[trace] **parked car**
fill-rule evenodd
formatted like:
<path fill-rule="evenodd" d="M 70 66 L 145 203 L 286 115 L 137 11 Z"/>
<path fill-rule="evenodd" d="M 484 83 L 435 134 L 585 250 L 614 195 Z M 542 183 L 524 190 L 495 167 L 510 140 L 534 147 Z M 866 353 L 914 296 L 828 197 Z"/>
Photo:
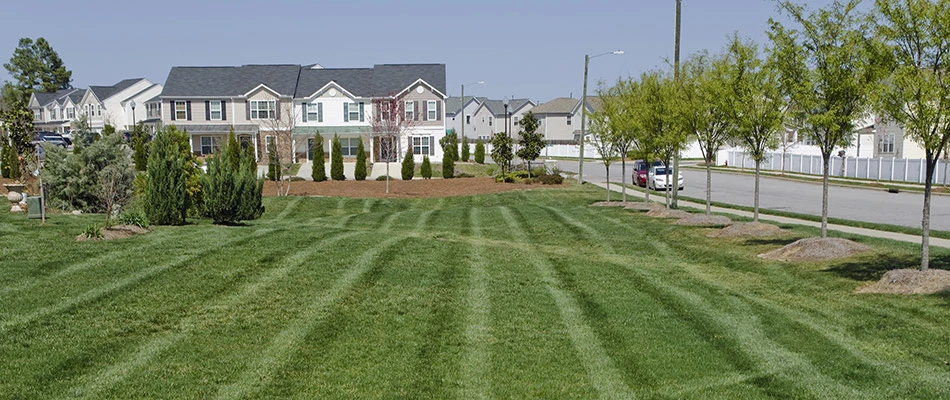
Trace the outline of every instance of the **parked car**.
<path fill-rule="evenodd" d="M 65 139 L 62 135 L 52 132 L 48 132 L 40 131 L 35 134 L 33 142 L 34 144 L 38 144 L 44 142 L 63 147 L 64 149 L 68 147 L 71 143 Z"/>
<path fill-rule="evenodd" d="M 667 190 L 669 186 L 673 186 L 667 184 L 667 167 L 660 165 L 662 166 L 655 166 L 651 167 L 648 176 L 648 181 L 647 185 L 648 189 L 659 190 Z M 677 174 L 678 190 L 682 190 L 685 188 L 683 176 L 681 174 Z M 672 176 L 672 168 L 668 171 Z"/>
<path fill-rule="evenodd" d="M 652 166 L 663 166 L 663 163 L 660 161 L 654 161 L 652 165 L 648 165 L 644 160 L 635 160 L 633 164 L 633 170 L 632 181 L 637 185 L 643 187 L 647 186 L 649 167 Z"/>

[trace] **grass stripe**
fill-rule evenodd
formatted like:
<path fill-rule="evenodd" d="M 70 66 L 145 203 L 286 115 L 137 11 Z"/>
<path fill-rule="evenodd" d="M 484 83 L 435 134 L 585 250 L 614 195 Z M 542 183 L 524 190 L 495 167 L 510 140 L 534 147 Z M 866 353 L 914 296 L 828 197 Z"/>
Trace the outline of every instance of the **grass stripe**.
<path fill-rule="evenodd" d="M 303 198 L 304 197 L 296 197 L 294 200 L 290 201 L 287 205 L 274 219 L 276 221 L 282 220 L 293 211 Z"/>
<path fill-rule="evenodd" d="M 186 255 L 175 257 L 171 261 L 143 269 L 122 279 L 91 289 L 79 295 L 50 306 L 44 307 L 26 315 L 13 317 L 9 320 L 0 322 L 0 333 L 15 327 L 32 322 L 41 318 L 61 312 L 81 304 L 95 300 L 116 292 L 144 280 L 162 273 L 175 266 L 182 265 L 188 261 L 200 258 L 203 254 L 197 255 Z M 244 236 L 233 239 L 220 245 L 220 249 L 252 238 L 262 236 L 276 230 L 274 229 L 261 229 Z"/>
<path fill-rule="evenodd" d="M 71 397 L 95 398 L 100 397 L 101 393 L 124 379 L 179 342 L 188 338 L 197 329 L 203 326 L 204 321 L 213 321 L 217 315 L 225 314 L 239 305 L 247 302 L 263 290 L 278 281 L 287 277 L 289 273 L 303 265 L 307 259 L 340 241 L 359 234 L 357 232 L 347 232 L 322 239 L 313 246 L 298 251 L 279 263 L 284 267 L 270 269 L 262 276 L 223 299 L 210 302 L 188 318 L 182 319 L 172 333 L 155 338 L 142 345 L 125 360 L 111 365 L 94 376 L 87 378 L 85 384 L 71 392 Z"/>
<path fill-rule="evenodd" d="M 355 263 L 355 268 L 349 270 L 335 282 L 332 288 L 322 295 L 315 298 L 292 323 L 275 336 L 269 346 L 258 357 L 250 362 L 242 374 L 232 383 L 221 388 L 214 397 L 220 399 L 232 399 L 245 397 L 258 391 L 270 383 L 279 369 L 287 362 L 312 330 L 330 314 L 329 309 L 331 305 L 339 301 L 345 293 L 353 287 L 373 266 L 377 255 L 386 249 L 405 239 L 405 237 L 391 237 L 363 252 Z"/>
<path fill-rule="evenodd" d="M 490 340 L 489 323 L 491 311 L 491 303 L 488 284 L 490 278 L 486 269 L 485 260 L 483 256 L 483 247 L 478 241 L 473 241 L 471 248 L 472 255 L 471 268 L 471 276 L 465 296 L 465 303 L 469 310 L 464 332 L 465 344 L 465 352 L 462 357 L 459 394 L 459 398 L 466 399 L 485 399 L 490 398 L 490 382 L 486 374 L 490 369 L 490 352 L 488 345 Z M 480 208 L 469 208 L 469 218 L 473 236 L 477 238 L 481 235 L 479 215 Z"/>
<path fill-rule="evenodd" d="M 533 253 L 529 253 L 532 262 L 535 266 L 550 295 L 554 300 L 560 313 L 563 322 L 578 357 L 582 362 L 589 378 L 602 397 L 628 399 L 635 397 L 630 388 L 624 383 L 622 375 L 601 344 L 597 335 L 591 327 L 586 324 L 581 307 L 569 294 L 559 289 L 560 285 L 550 262 L 539 257 Z M 501 212 L 512 233 L 518 240 L 526 242 L 530 241 L 522 227 L 508 207 L 502 207 Z"/>

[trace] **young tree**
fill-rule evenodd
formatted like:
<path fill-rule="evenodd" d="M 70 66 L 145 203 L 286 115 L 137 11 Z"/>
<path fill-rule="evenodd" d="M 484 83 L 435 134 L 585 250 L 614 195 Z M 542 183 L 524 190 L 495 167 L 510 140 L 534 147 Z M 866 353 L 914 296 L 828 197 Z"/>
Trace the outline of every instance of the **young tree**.
<path fill-rule="evenodd" d="M 485 150 L 484 143 L 481 139 L 477 139 L 475 144 L 474 161 L 479 164 L 484 164 L 485 160 Z"/>
<path fill-rule="evenodd" d="M 131 136 L 131 141 L 133 152 L 133 160 L 137 171 L 143 172 L 147 170 L 148 151 L 148 147 L 150 143 L 150 139 L 143 122 L 139 122 L 134 126 Z"/>
<path fill-rule="evenodd" d="M 208 158 L 208 173 L 202 177 L 204 192 L 204 201 L 202 207 L 203 215 L 210 218 L 217 224 L 231 224 L 246 220 L 256 219 L 264 212 L 261 203 L 261 195 L 264 181 L 256 177 L 256 165 L 251 152 L 241 149 L 232 129 L 229 135 L 227 144 L 223 152 L 217 153 Z"/>
<path fill-rule="evenodd" d="M 150 223 L 158 225 L 179 225 L 185 223 L 188 207 L 188 197 L 186 189 L 186 183 L 187 177 L 184 164 L 189 161 L 182 156 L 181 150 L 175 138 L 176 128 L 172 126 L 162 130 L 157 133 L 152 145 L 152 150 L 149 156 L 144 202 L 146 214 Z"/>
<path fill-rule="evenodd" d="M 506 132 L 500 132 L 493 135 L 491 141 L 492 146 L 491 155 L 495 163 L 501 167 L 501 173 L 504 174 L 510 171 L 511 162 L 514 155 L 512 150 L 513 144 L 512 138 Z"/>
<path fill-rule="evenodd" d="M 588 120 L 590 123 L 589 129 L 590 139 L 587 139 L 587 143 L 591 145 L 597 150 L 602 162 L 605 167 L 607 185 L 606 192 L 606 201 L 610 203 L 610 195 L 611 191 L 610 184 L 610 166 L 616 159 L 618 152 L 615 143 L 611 140 L 613 133 L 611 129 L 609 117 L 604 110 L 600 110 L 591 114 Z M 600 97 L 604 103 L 608 101 L 602 94 Z"/>
<path fill-rule="evenodd" d="M 710 56 L 703 51 L 694 55 L 681 65 L 680 75 L 677 84 L 677 112 L 684 129 L 691 135 L 695 135 L 706 165 L 706 215 L 711 214 L 711 194 L 712 175 L 711 168 L 714 158 L 726 139 L 735 130 L 734 112 L 736 105 L 735 94 L 730 85 L 729 69 L 734 61 L 727 55 Z"/>
<path fill-rule="evenodd" d="M 463 137 L 460 144 L 461 150 L 460 159 L 464 162 L 468 162 L 470 158 L 469 140 L 467 137 Z"/>
<path fill-rule="evenodd" d="M 355 180 L 362 181 L 366 179 L 367 173 L 366 158 L 366 154 L 363 143 L 361 138 L 358 143 L 354 176 Z"/>
<path fill-rule="evenodd" d="M 543 134 L 536 131 L 540 123 L 530 110 L 520 120 L 521 131 L 520 147 L 517 151 L 517 156 L 525 163 L 530 174 L 531 168 L 531 162 L 539 157 L 545 145 Z"/>
<path fill-rule="evenodd" d="M 457 149 L 457 136 L 448 134 L 441 139 L 440 138 L 440 143 L 443 149 L 442 174 L 443 178 L 448 179 L 454 178 L 454 164 L 458 157 L 456 153 Z"/>
<path fill-rule="evenodd" d="M 33 123 L 33 115 L 24 102 L 16 101 L 7 109 L 0 112 L 0 125 L 5 133 L 0 139 L 4 141 L 6 145 L 12 149 L 10 160 L 3 160 L 9 162 L 12 179 L 19 179 L 24 176 L 28 176 L 29 171 L 26 171 L 26 164 L 23 156 L 27 155 L 34 154 L 35 148 L 31 141 L 34 130 Z"/>
<path fill-rule="evenodd" d="M 926 271 L 929 267 L 929 251 L 931 196 L 934 176 L 938 161 L 946 150 L 950 141 L 950 74 L 947 67 L 950 62 L 950 1 L 942 0 L 933 1 L 921 0 L 886 1 L 876 0 L 875 14 L 881 17 L 876 28 L 879 36 L 885 41 L 881 59 L 886 60 L 886 69 L 891 74 L 878 89 L 878 106 L 888 118 L 902 126 L 906 134 L 923 147 L 926 159 L 925 187 L 922 215 L 922 241 L 920 271 Z"/>
<path fill-rule="evenodd" d="M 314 140 L 312 168 L 311 176 L 314 182 L 318 182 L 327 181 L 325 162 L 324 163 L 325 155 L 323 145 L 323 137 L 317 132 L 313 140 Z"/>
<path fill-rule="evenodd" d="M 780 131 L 784 134 L 785 108 L 785 100 L 781 94 L 775 69 L 763 64 L 755 43 L 751 41 L 744 42 L 735 35 L 729 44 L 729 52 L 733 61 L 730 65 L 729 82 L 735 99 L 733 115 L 736 121 L 736 133 L 733 137 L 740 141 L 755 162 L 753 222 L 759 222 L 759 209 L 760 166 L 765 159 L 766 151 L 776 149 Z"/>
<path fill-rule="evenodd" d="M 389 193 L 390 177 L 390 163 L 397 161 L 399 154 L 399 145 L 401 138 L 408 135 L 418 120 L 418 110 L 407 115 L 403 99 L 397 98 L 395 93 L 391 92 L 389 96 L 373 100 L 373 111 L 370 118 L 371 132 L 371 137 L 374 142 L 377 157 L 376 162 L 386 162 L 386 193 Z M 411 148 L 413 138 L 409 137 L 407 145 Z"/>
<path fill-rule="evenodd" d="M 63 62 L 46 39 L 39 37 L 35 42 L 29 38 L 21 38 L 9 63 L 4 64 L 4 67 L 17 82 L 13 85 L 7 86 L 4 91 L 4 101 L 11 103 L 17 100 L 26 103 L 34 91 L 45 92 L 54 92 L 58 90 L 71 88 L 71 71 L 66 69 Z"/>
<path fill-rule="evenodd" d="M 401 176 L 402 180 L 412 180 L 414 175 L 414 170 L 415 168 L 414 157 L 411 146 L 410 148 L 409 146 L 402 162 Z"/>
<path fill-rule="evenodd" d="M 640 93 L 638 84 L 630 80 L 618 80 L 617 84 L 611 88 L 598 90 L 601 101 L 601 111 L 605 118 L 604 122 L 609 124 L 609 134 L 607 138 L 619 154 L 621 162 L 622 201 L 626 203 L 626 159 L 629 152 L 634 149 L 638 133 L 642 128 L 636 117 L 638 110 L 642 105 L 639 100 Z"/>
<path fill-rule="evenodd" d="M 81 153 L 69 152 L 57 146 L 45 145 L 46 157 L 41 174 L 51 204 L 64 209 L 77 209 L 89 212 L 106 212 L 108 221 L 115 206 L 125 204 L 131 197 L 135 172 L 130 163 L 130 150 L 116 134 L 102 139 L 90 145 Z"/>
<path fill-rule="evenodd" d="M 278 197 L 289 195 L 292 180 L 289 179 L 294 165 L 296 163 L 297 147 L 293 132 L 298 120 L 298 110 L 292 101 L 277 99 L 275 117 L 263 120 L 263 127 L 274 134 L 275 139 L 273 145 L 267 148 L 269 171 L 273 170 L 274 180 Z M 279 143 L 290 143 L 289 154 L 283 155 Z"/>
<path fill-rule="evenodd" d="M 786 28 L 780 23 L 770 19 L 769 37 L 773 43 L 771 64 L 776 68 L 783 93 L 801 111 L 802 132 L 812 137 L 821 151 L 823 162 L 823 180 L 821 238 L 827 237 L 829 161 L 836 148 L 848 146 L 855 130 L 855 121 L 868 111 L 872 91 L 880 75 L 871 40 L 864 33 L 870 31 L 868 19 L 856 11 L 859 0 L 851 0 L 846 3 L 836 0 L 828 8 L 810 11 L 787 0 L 779 2 L 780 8 L 801 26 L 800 30 Z"/>
<path fill-rule="evenodd" d="M 641 89 L 643 93 L 643 111 L 639 117 L 644 128 L 645 135 L 649 135 L 644 141 L 660 158 L 666 167 L 667 183 L 665 200 L 668 209 L 671 205 L 671 191 L 676 189 L 677 177 L 671 178 L 671 161 L 687 143 L 688 133 L 679 122 L 675 108 L 675 92 L 674 81 L 664 74 L 657 71 L 641 74 Z"/>
<path fill-rule="evenodd" d="M 431 179 L 432 175 L 432 169 L 430 161 L 428 155 L 424 155 L 420 170 L 421 176 L 425 179 Z"/>
<path fill-rule="evenodd" d="M 345 180 L 343 165 L 342 148 L 338 135 L 334 135 L 331 146 L 331 170 L 330 175 L 332 180 L 340 181 Z"/>

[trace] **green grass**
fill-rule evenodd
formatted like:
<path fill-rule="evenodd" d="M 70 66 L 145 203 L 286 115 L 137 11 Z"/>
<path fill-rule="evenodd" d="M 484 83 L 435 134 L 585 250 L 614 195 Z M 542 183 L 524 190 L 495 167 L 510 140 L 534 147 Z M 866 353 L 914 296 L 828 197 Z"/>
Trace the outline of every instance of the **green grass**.
<path fill-rule="evenodd" d="M 784 263 L 761 260 L 755 256 L 795 239 L 741 241 L 706 238 L 708 230 L 676 226 L 623 209 L 588 207 L 603 194 L 598 189 L 573 187 L 443 199 L 268 198 L 264 218 L 239 226 L 221 227 L 202 221 L 180 227 L 155 227 L 152 233 L 120 241 L 76 242 L 72 238 L 102 216 L 53 215 L 44 227 L 19 215 L 0 214 L 0 397 L 7 398 L 489 398 L 530 397 L 565 398 L 945 398 L 950 391 L 950 346 L 946 346 L 950 296 L 852 295 L 854 287 L 879 278 L 887 269 L 914 266 L 917 246 L 846 235 L 875 248 L 874 253 L 834 263 Z M 932 249 L 934 267 L 949 268 L 950 251 Z M 817 234 L 813 228 L 786 226 L 801 237 Z"/>

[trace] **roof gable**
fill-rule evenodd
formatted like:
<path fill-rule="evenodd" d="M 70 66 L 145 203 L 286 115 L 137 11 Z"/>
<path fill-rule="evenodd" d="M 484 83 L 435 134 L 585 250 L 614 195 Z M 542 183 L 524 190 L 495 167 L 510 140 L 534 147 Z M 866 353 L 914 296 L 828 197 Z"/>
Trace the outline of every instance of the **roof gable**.
<path fill-rule="evenodd" d="M 557 98 L 541 104 L 534 107 L 531 111 L 535 114 L 573 114 L 575 108 L 579 100 L 572 98 Z"/>
<path fill-rule="evenodd" d="M 143 80 L 143 78 L 132 78 L 123 80 L 111 86 L 89 86 L 89 90 L 95 93 L 97 99 L 105 100 Z"/>
<path fill-rule="evenodd" d="M 301 67 L 297 65 L 245 65 L 237 67 L 173 67 L 169 73 L 161 95 L 165 98 L 172 97 L 241 97 L 263 84 L 281 95 L 294 96 Z"/>

